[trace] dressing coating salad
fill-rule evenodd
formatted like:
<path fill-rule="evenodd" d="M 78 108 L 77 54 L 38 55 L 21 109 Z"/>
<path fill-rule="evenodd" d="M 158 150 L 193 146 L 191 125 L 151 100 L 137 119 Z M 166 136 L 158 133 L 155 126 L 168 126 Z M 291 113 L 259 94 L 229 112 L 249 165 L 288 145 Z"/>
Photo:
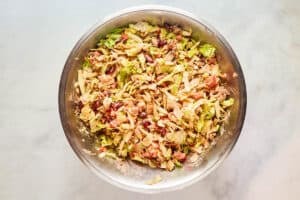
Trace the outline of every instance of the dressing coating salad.
<path fill-rule="evenodd" d="M 93 150 L 100 157 L 107 157 L 124 160 L 129 159 L 149 166 L 153 168 L 159 168 L 171 171 L 176 167 L 181 167 L 188 158 L 194 160 L 213 147 L 218 139 L 223 133 L 223 126 L 230 113 L 230 107 L 234 104 L 234 100 L 225 86 L 223 81 L 227 74 L 221 72 L 216 58 L 216 49 L 213 45 L 193 38 L 191 30 L 185 30 L 178 26 L 165 23 L 161 26 L 151 24 L 147 22 L 139 22 L 123 27 L 114 29 L 104 37 L 100 39 L 96 47 L 90 50 L 86 56 L 82 68 L 78 70 L 78 78 L 74 88 L 76 94 L 75 105 L 75 114 L 84 125 L 88 133 L 88 137 L 93 141 Z"/>

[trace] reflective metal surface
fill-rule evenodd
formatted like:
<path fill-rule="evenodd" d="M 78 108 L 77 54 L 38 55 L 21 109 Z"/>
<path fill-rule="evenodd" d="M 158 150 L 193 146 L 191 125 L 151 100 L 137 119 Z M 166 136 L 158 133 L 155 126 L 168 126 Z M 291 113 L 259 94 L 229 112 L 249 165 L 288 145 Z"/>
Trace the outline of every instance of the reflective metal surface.
<path fill-rule="evenodd" d="M 77 43 L 70 54 L 67 60 L 62 73 L 59 89 L 59 109 L 61 120 L 65 134 L 70 144 L 74 151 L 83 163 L 97 175 L 110 183 L 118 186 L 122 188 L 140 192 L 151 193 L 174 190 L 187 186 L 203 178 L 219 166 L 231 151 L 238 138 L 242 128 L 246 110 L 246 88 L 243 74 L 238 60 L 230 46 L 222 36 L 213 28 L 201 20 L 184 11 L 173 8 L 161 6 L 143 6 L 127 9 L 115 14 L 107 18 L 87 32 Z M 90 49 L 94 47 L 100 37 L 106 34 L 115 27 L 123 26 L 129 23 L 133 23 L 141 20 L 145 20 L 157 24 L 161 24 L 165 22 L 181 25 L 183 27 L 192 27 L 194 38 L 199 38 L 216 46 L 217 50 L 218 60 L 223 71 L 227 72 L 230 77 L 236 72 L 237 76 L 236 78 L 229 78 L 226 84 L 230 89 L 236 101 L 231 114 L 230 118 L 226 123 L 224 136 L 206 157 L 202 164 L 196 167 L 191 167 L 187 164 L 181 169 L 177 169 L 171 172 L 166 172 L 137 165 L 130 162 L 122 163 L 117 163 L 113 161 L 101 160 L 94 156 L 88 154 L 83 150 L 89 148 L 89 141 L 83 142 L 78 130 L 80 126 L 73 113 L 73 85 L 77 78 L 77 71 L 81 66 L 84 57 Z M 154 185 L 148 185 L 144 183 L 158 174 L 164 179 L 159 183 Z"/>

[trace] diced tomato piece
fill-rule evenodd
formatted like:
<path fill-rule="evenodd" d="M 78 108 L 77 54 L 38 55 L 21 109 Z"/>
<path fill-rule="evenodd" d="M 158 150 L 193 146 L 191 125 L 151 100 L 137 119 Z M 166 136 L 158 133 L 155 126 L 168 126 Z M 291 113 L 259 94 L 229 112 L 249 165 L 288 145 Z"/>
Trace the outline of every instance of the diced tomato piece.
<path fill-rule="evenodd" d="M 218 83 L 218 81 L 215 75 L 209 77 L 205 80 L 205 84 L 206 83 L 208 88 L 214 88 Z"/>
<path fill-rule="evenodd" d="M 182 35 L 177 35 L 176 38 L 179 42 L 180 41 L 182 40 Z"/>
<path fill-rule="evenodd" d="M 191 97 L 196 100 L 197 100 L 203 97 L 202 93 L 198 92 L 191 94 Z"/>
<path fill-rule="evenodd" d="M 149 152 L 145 152 L 144 154 L 143 152 L 143 156 L 146 158 L 151 158 L 151 156 Z"/>
<path fill-rule="evenodd" d="M 173 157 L 179 161 L 184 161 L 186 158 L 186 154 L 178 151 L 174 153 L 173 156 Z"/>
<path fill-rule="evenodd" d="M 157 153 L 158 155 L 157 150 L 153 149 L 152 149 L 149 151 L 151 158 L 157 158 Z"/>
<path fill-rule="evenodd" d="M 153 142 L 152 145 L 153 148 L 158 149 L 159 148 L 159 144 L 157 142 Z"/>
<path fill-rule="evenodd" d="M 107 151 L 106 147 L 100 147 L 98 151 L 100 152 L 104 152 Z"/>
<path fill-rule="evenodd" d="M 97 56 L 96 57 L 101 55 L 102 54 L 98 51 L 95 51 L 93 54 L 93 56 Z"/>
<path fill-rule="evenodd" d="M 124 41 L 128 40 L 128 35 L 124 33 L 121 35 L 121 40 Z"/>

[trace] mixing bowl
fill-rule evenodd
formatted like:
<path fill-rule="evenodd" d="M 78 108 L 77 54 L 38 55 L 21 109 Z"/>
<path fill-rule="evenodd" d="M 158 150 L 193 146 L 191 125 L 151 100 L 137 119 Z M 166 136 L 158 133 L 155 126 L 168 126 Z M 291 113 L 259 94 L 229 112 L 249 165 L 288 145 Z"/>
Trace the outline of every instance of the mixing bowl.
<path fill-rule="evenodd" d="M 113 15 L 103 20 L 85 33 L 72 50 L 65 64 L 61 77 L 59 89 L 59 109 L 61 121 L 65 134 L 72 148 L 82 162 L 97 175 L 108 182 L 125 189 L 148 193 L 152 193 L 172 190 L 182 188 L 195 182 L 203 178 L 220 165 L 231 151 L 239 136 L 242 128 L 246 109 L 246 88 L 244 78 L 241 67 L 238 60 L 231 47 L 221 34 L 208 24 L 189 13 L 175 8 L 160 6 L 141 6 L 124 10 Z M 186 165 L 181 169 L 177 169 L 171 172 L 163 171 L 156 169 L 152 169 L 146 166 L 141 166 L 128 161 L 122 163 L 112 160 L 100 159 L 96 156 L 91 155 L 88 150 L 91 144 L 80 136 L 79 130 L 81 125 L 74 115 L 74 108 L 73 101 L 74 93 L 73 86 L 77 78 L 77 70 L 81 67 L 84 57 L 90 49 L 94 47 L 100 37 L 105 35 L 114 28 L 143 20 L 156 24 L 162 24 L 165 22 L 172 24 L 177 24 L 185 28 L 192 28 L 194 37 L 212 44 L 217 47 L 217 58 L 222 70 L 227 73 L 229 78 L 226 84 L 235 100 L 230 116 L 225 125 L 225 133 L 217 144 L 199 165 L 193 167 Z M 162 181 L 153 185 L 144 184 L 148 180 L 158 175 L 161 177 Z"/>

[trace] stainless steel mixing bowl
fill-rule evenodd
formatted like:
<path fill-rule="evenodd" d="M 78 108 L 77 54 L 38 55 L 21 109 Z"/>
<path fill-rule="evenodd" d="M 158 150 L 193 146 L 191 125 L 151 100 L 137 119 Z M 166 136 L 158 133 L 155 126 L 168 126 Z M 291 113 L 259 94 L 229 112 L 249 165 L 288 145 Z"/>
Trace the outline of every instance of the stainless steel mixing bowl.
<path fill-rule="evenodd" d="M 136 191 L 148 193 L 167 191 L 182 188 L 195 182 L 203 178 L 219 166 L 231 151 L 237 140 L 241 131 L 245 115 L 246 107 L 246 88 L 244 78 L 241 67 L 237 58 L 230 46 L 221 34 L 212 27 L 188 13 L 184 11 L 173 8 L 161 6 L 142 6 L 121 11 L 107 18 L 84 34 L 74 47 L 67 60 L 62 73 L 59 88 L 59 109 L 61 120 L 65 134 L 70 144 L 74 151 L 83 163 L 97 175 L 108 182 L 123 188 Z M 212 44 L 217 47 L 217 58 L 223 71 L 227 72 L 230 78 L 234 73 L 238 74 L 236 78 L 231 78 L 226 83 L 236 100 L 229 119 L 226 123 L 224 136 L 208 155 L 204 161 L 198 167 L 190 167 L 185 165 L 183 169 L 177 169 L 171 172 L 167 172 L 147 167 L 134 164 L 130 162 L 120 163 L 116 163 L 115 161 L 103 160 L 89 154 L 83 149 L 88 149 L 90 144 L 87 140 L 84 143 L 79 133 L 80 124 L 74 115 L 73 105 L 72 101 L 73 97 L 73 85 L 77 78 L 77 70 L 81 67 L 84 57 L 90 49 L 94 47 L 100 37 L 106 34 L 115 27 L 123 26 L 129 23 L 133 23 L 142 20 L 148 21 L 152 23 L 159 24 L 166 22 L 173 24 L 178 24 L 185 28 L 192 27 L 194 38 L 199 38 Z M 156 175 L 162 176 L 162 181 L 153 185 L 148 185 L 144 182 L 154 177 Z"/>

